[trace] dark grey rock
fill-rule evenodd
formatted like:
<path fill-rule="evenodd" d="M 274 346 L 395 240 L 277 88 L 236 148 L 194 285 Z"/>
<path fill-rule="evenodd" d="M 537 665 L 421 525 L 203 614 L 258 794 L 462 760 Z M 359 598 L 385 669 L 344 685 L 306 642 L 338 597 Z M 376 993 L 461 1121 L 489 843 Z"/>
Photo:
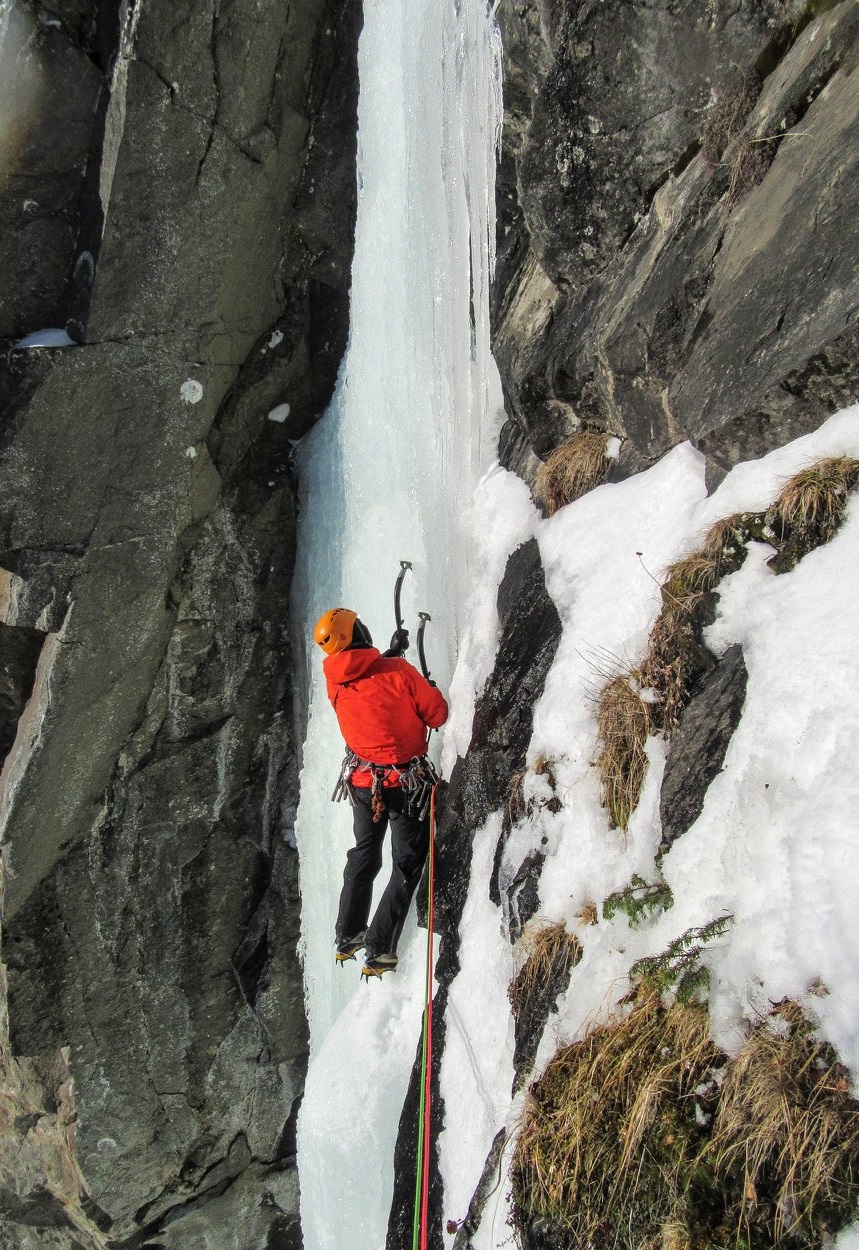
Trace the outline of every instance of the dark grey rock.
<path fill-rule="evenodd" d="M 10 6 L 7 37 L 0 60 L 0 114 L 4 119 L 0 156 L 0 338 L 20 336 L 48 326 L 62 326 L 61 305 L 73 261 L 79 226 L 79 207 L 102 77 L 83 43 L 90 25 L 89 4 L 62 6 L 77 10 L 61 21 L 57 6 L 34 6 L 18 2 Z M 58 124 L 58 109 L 62 109 L 62 124 Z"/>
<path fill-rule="evenodd" d="M 79 179 L 75 252 L 49 278 L 83 346 L 7 352 L 0 376 L 0 601 L 7 639 L 28 636 L 40 659 L 0 795 L 5 853 L 12 868 L 5 911 L 12 1039 L 19 1055 L 67 1046 L 78 1098 L 77 1157 L 110 1237 L 125 1244 L 224 1250 L 299 1248 L 294 1136 L 308 1045 L 297 946 L 299 901 L 292 829 L 296 792 L 288 597 L 296 540 L 291 448 L 329 401 L 346 335 L 355 191 L 358 0 L 306 0 L 287 6 L 153 0 L 142 6 L 52 0 L 53 30 L 84 56 L 101 92 L 86 175 Z M 30 652 L 9 676 L 12 717 L 33 674 Z M 63 143 L 64 101 L 60 90 L 50 104 L 56 144 Z M 286 422 L 267 420 L 280 404 L 290 407 Z"/>
<path fill-rule="evenodd" d="M 691 11 L 674 0 L 643 4 L 611 0 L 565 7 L 555 26 L 553 66 L 540 84 L 518 160 L 521 205 L 536 258 L 555 283 L 576 287 L 601 272 L 627 239 L 668 173 L 681 164 L 700 141 L 701 119 L 713 96 L 722 93 L 737 75 L 734 66 L 751 64 L 780 21 L 787 20 L 786 6 L 774 0 L 763 3 L 710 0 Z M 796 2 L 793 17 L 802 10 Z"/>
<path fill-rule="evenodd" d="M 747 682 L 747 673 L 741 646 L 735 645 L 727 649 L 685 709 L 679 727 L 672 733 L 660 796 L 662 831 L 660 854 L 664 854 L 677 839 L 690 828 L 701 813 L 709 786 L 721 770 L 729 744 L 742 714 Z"/>
<path fill-rule="evenodd" d="M 506 918 L 508 935 L 511 942 L 517 942 L 526 924 L 536 914 L 539 904 L 539 885 L 546 854 L 537 849 L 532 849 L 526 856 L 504 889 L 503 907 Z"/>
<path fill-rule="evenodd" d="M 19 720 L 32 692 L 38 658 L 45 640 L 43 631 L 11 626 L 0 621 L 0 761 L 4 760 L 14 741 Z"/>
<path fill-rule="evenodd" d="M 520 86 L 510 103 L 512 136 L 505 159 L 517 162 L 516 202 L 499 199 L 503 236 L 493 304 L 493 337 L 509 416 L 501 441 L 501 460 L 532 482 L 539 458 L 585 421 L 625 439 L 615 477 L 641 470 L 686 437 L 708 454 L 712 481 L 739 459 L 759 455 L 810 429 L 858 395 L 855 328 L 859 311 L 859 249 L 856 245 L 857 148 L 847 137 L 856 126 L 859 10 L 844 1 L 816 18 L 785 5 L 706 6 L 713 26 L 690 25 L 675 47 L 686 48 L 680 65 L 670 48 L 654 60 L 654 46 L 681 16 L 675 5 L 560 6 L 552 42 L 553 68 L 545 79 L 520 54 L 515 40 L 507 52 L 509 76 Z M 718 99 L 759 80 L 759 98 L 750 91 L 740 129 L 718 158 L 699 152 Z M 568 116 L 586 155 L 587 176 L 564 196 L 565 146 L 574 141 L 559 118 Z M 648 31 L 605 62 L 613 41 L 638 23 Z M 767 153 L 748 184 L 737 183 L 748 154 Z M 648 83 L 658 59 L 653 93 L 627 98 Z M 535 117 L 523 140 L 526 104 Z M 592 25 L 600 39 L 578 39 Z M 613 14 L 618 33 L 603 27 Z"/>
<path fill-rule="evenodd" d="M 554 950 L 551 963 L 541 978 L 527 981 L 527 962 L 510 985 L 511 1004 L 513 1008 L 515 1041 L 513 1060 L 514 1067 L 513 1096 L 522 1087 L 531 1072 L 546 1024 L 559 996 L 567 990 L 572 970 L 581 958 L 581 946 L 575 941 L 571 944 L 558 944 Z"/>
<path fill-rule="evenodd" d="M 712 489 L 732 467 L 742 460 L 757 458 L 820 425 L 833 413 L 853 403 L 859 394 L 859 326 L 853 326 L 808 359 L 802 367 L 786 375 L 778 385 L 761 397 L 758 406 L 726 421 L 715 430 L 697 440 L 697 445 L 708 457 L 708 485 Z"/>

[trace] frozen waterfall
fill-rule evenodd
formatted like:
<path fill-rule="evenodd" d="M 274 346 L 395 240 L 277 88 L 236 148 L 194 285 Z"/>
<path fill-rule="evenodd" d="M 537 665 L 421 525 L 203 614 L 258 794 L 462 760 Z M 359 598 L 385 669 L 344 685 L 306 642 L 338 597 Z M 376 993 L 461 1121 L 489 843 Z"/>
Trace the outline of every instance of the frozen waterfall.
<path fill-rule="evenodd" d="M 333 404 L 301 448 L 301 525 L 293 629 L 309 639 L 315 618 L 332 605 L 354 606 L 384 650 L 393 629 L 392 586 L 402 558 L 415 566 L 404 587 L 403 607 L 414 645 L 418 608 L 433 614 L 426 638 L 429 664 L 444 690 L 450 681 L 460 630 L 456 611 L 475 572 L 466 523 L 477 480 L 494 455 L 500 402 L 489 349 L 488 297 L 494 229 L 494 170 L 501 115 L 499 42 L 488 0 L 367 0 L 359 53 L 358 215 L 352 280 L 350 340 Z M 306 994 L 311 1033 L 311 1063 L 298 1130 L 303 1234 L 306 1250 L 382 1250 L 392 1189 L 392 1157 L 401 1106 L 421 1030 L 423 942 L 411 917 L 401 941 L 399 972 L 382 983 L 361 984 L 355 963 L 339 970 L 333 960 L 333 926 L 346 851 L 352 842 L 349 806 L 331 804 L 330 797 L 342 753 L 341 740 L 321 682 L 320 657 L 309 640 L 303 664 L 309 709 L 296 833 L 300 852 Z"/>

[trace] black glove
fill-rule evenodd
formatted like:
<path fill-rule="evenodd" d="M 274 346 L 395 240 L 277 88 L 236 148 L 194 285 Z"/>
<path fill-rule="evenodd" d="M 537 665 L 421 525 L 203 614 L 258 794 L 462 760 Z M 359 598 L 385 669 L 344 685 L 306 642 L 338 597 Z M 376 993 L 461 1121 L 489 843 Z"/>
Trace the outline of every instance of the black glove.
<path fill-rule="evenodd" d="M 399 658 L 403 656 L 409 645 L 409 631 L 405 629 L 397 629 L 393 634 L 389 648 L 383 655 L 387 658 Z"/>

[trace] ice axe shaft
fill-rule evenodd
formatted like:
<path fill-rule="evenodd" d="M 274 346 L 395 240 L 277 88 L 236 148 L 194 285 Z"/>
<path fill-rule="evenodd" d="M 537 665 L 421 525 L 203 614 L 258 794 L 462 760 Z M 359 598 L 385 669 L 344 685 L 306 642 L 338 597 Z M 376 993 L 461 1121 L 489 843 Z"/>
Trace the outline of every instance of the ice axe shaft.
<path fill-rule="evenodd" d="M 401 595 L 402 585 L 407 571 L 411 570 L 412 566 L 411 562 L 404 560 L 400 560 L 400 570 L 397 576 L 394 591 L 394 604 L 395 622 L 397 631 L 403 630 L 403 622 L 401 608 Z"/>
<path fill-rule="evenodd" d="M 417 646 L 421 668 L 423 674 L 427 681 L 431 681 L 430 672 L 427 665 L 424 646 L 424 637 L 426 624 L 432 619 L 428 613 L 419 611 L 418 615 L 420 620 L 417 633 Z"/>

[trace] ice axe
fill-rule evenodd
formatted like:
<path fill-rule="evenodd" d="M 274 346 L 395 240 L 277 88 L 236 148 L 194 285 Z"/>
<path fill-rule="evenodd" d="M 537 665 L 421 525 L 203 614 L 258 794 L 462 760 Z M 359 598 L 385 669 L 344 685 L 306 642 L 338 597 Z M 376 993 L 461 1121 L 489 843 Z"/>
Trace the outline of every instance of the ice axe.
<path fill-rule="evenodd" d="M 422 611 L 418 613 L 420 622 L 418 627 L 417 636 L 417 646 L 421 668 L 423 674 L 426 680 L 435 685 L 431 678 L 426 660 L 424 646 L 424 635 L 427 622 L 431 621 L 431 616 L 427 613 Z"/>
<path fill-rule="evenodd" d="M 401 595 L 402 585 L 407 571 L 411 570 L 412 566 L 411 562 L 404 560 L 400 560 L 400 570 L 397 576 L 394 591 L 394 608 L 396 629 L 398 633 L 403 630 L 403 622 L 401 608 Z"/>

